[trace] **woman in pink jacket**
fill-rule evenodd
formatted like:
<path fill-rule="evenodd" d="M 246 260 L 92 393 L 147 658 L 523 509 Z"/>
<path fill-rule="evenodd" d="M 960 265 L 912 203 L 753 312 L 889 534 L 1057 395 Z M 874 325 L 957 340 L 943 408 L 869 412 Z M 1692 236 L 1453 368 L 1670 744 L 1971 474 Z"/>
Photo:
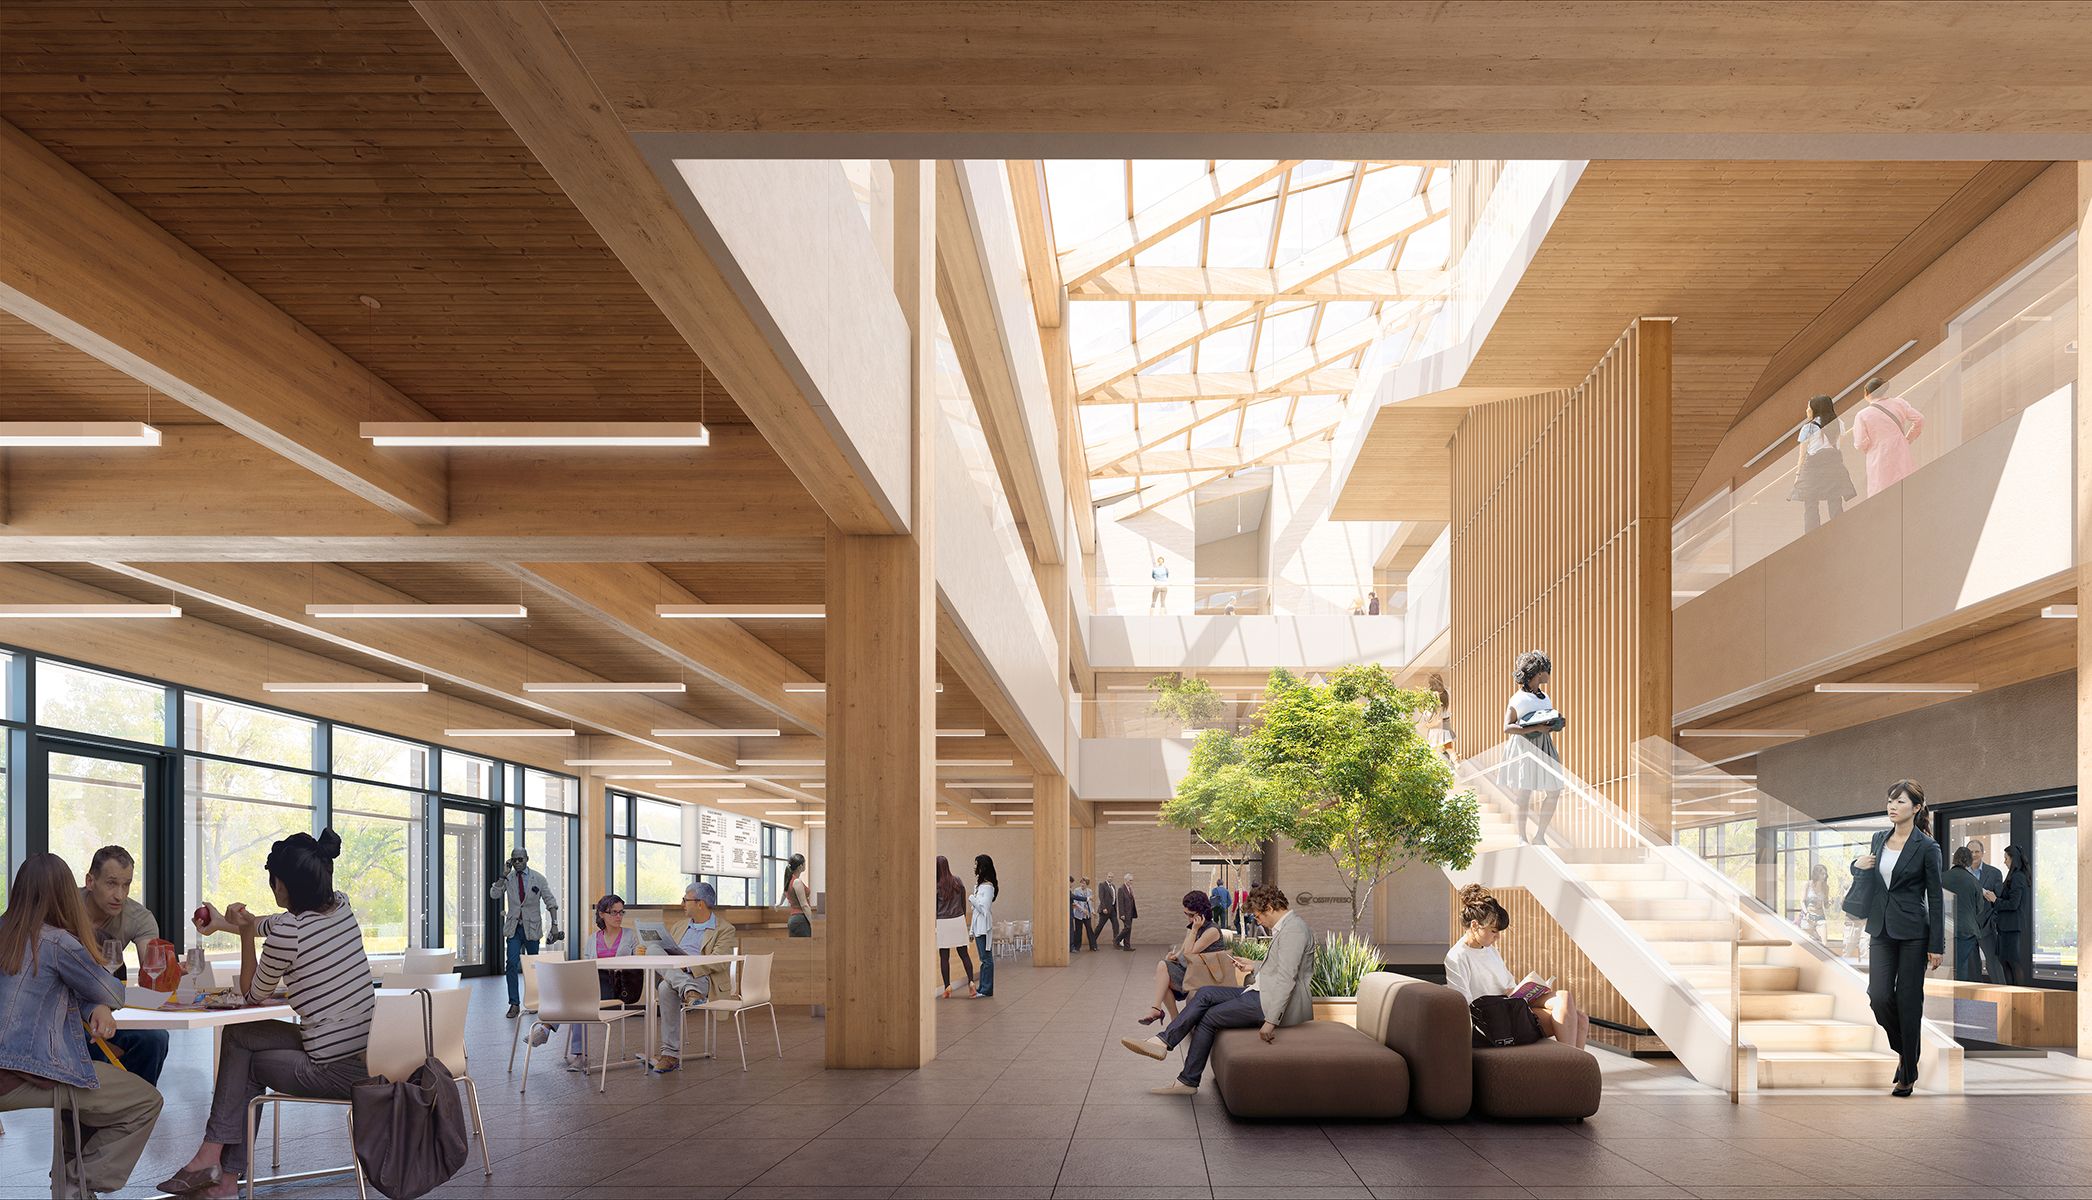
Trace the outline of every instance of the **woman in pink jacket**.
<path fill-rule="evenodd" d="M 1879 395 L 1887 385 L 1887 380 L 1877 377 L 1865 384 L 1866 402 L 1852 413 L 1855 446 L 1865 453 L 1869 497 L 1877 495 L 1910 474 L 1916 465 L 1912 444 L 1922 433 L 1924 416 L 1904 399 Z"/>

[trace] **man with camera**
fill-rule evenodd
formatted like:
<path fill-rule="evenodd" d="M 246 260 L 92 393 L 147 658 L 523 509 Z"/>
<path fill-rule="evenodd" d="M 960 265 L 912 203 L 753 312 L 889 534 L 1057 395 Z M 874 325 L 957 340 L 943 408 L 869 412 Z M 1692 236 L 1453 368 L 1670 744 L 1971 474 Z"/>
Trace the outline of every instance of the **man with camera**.
<path fill-rule="evenodd" d="M 540 903 L 550 913 L 551 932 L 544 944 L 556 944 L 563 936 L 557 925 L 558 905 L 545 876 L 528 866 L 529 854 L 521 846 L 514 848 L 501 877 L 489 890 L 490 898 L 504 899 L 504 913 L 502 931 L 506 946 L 506 970 L 509 1019 L 520 1014 L 522 954 L 539 954 L 541 925 Z"/>

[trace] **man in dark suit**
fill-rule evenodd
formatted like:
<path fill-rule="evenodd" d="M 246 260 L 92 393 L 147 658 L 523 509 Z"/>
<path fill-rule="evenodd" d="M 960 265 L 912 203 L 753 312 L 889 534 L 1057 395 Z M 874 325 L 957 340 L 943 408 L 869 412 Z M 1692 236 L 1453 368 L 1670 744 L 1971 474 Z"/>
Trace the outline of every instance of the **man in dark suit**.
<path fill-rule="evenodd" d="M 1133 878 L 1129 872 L 1118 891 L 1117 896 L 1120 931 L 1117 943 L 1121 949 L 1129 952 L 1133 951 L 1132 938 L 1133 921 L 1138 917 L 1136 900 L 1131 888 Z"/>
<path fill-rule="evenodd" d="M 1108 872 L 1096 892 L 1095 915 L 1092 931 L 1092 948 L 1095 949 L 1095 938 L 1107 923 L 1111 926 L 1111 943 L 1115 945 L 1119 942 L 1118 921 L 1118 890 L 1114 883 L 1115 873 Z"/>
<path fill-rule="evenodd" d="M 1984 888 L 1975 872 L 1971 848 L 1963 847 L 1954 851 L 1954 865 L 1942 875 L 1942 887 L 1955 895 L 1954 916 L 1955 979 L 1963 981 L 1980 981 L 1973 971 L 1983 961 L 1996 962 L 1995 917 L 1992 909 L 1995 893 Z"/>
<path fill-rule="evenodd" d="M 1983 839 L 1973 837 L 1965 845 L 1971 856 L 1970 868 L 1985 895 L 1986 906 L 1995 903 L 1998 893 L 2002 891 L 2004 879 L 2001 871 L 1986 861 L 1986 845 Z M 1993 913 L 1988 922 L 1993 936 L 1978 946 L 1969 963 L 1970 975 L 1963 976 L 1957 967 L 1956 978 L 2001 983 L 2003 974 L 1998 968 L 1994 924 L 1995 918 Z"/>

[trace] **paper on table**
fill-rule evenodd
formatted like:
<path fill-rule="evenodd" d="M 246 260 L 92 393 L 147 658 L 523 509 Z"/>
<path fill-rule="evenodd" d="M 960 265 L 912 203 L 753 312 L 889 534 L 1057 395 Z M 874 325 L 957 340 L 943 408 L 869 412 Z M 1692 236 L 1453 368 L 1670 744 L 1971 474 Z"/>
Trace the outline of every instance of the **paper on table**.
<path fill-rule="evenodd" d="M 171 993 L 126 984 L 124 988 L 124 1007 L 136 1009 L 158 1009 L 165 1005 L 171 997 Z"/>

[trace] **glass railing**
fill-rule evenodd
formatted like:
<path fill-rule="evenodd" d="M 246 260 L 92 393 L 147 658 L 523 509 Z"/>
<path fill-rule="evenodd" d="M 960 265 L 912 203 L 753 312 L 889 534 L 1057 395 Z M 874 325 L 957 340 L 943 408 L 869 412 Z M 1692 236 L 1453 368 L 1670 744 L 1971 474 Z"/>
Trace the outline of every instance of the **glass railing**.
<path fill-rule="evenodd" d="M 1404 588 L 1380 588 L 1370 583 L 1305 581 L 1278 576 L 1201 575 L 1189 579 L 1175 572 L 1168 582 L 1157 582 L 1147 575 L 1095 576 L 1088 580 L 1092 614 L 1115 616 L 1166 615 L 1173 616 L 1346 615 L 1401 618 L 1407 601 Z M 1376 598 L 1379 602 L 1379 614 L 1367 614 Z"/>
<path fill-rule="evenodd" d="M 1456 768 L 1457 787 L 1476 790 L 1479 798 L 1516 817 L 1521 840 L 1571 854 L 1581 851 L 1647 848 L 1665 843 L 1664 835 L 1563 768 L 1559 761 L 1536 753 L 1514 752 L 1509 740 L 1460 762 Z"/>
<path fill-rule="evenodd" d="M 1260 693 L 1222 690 L 1199 706 L 1158 704 L 1164 696 L 1144 689 L 1109 692 L 1079 699 L 1078 725 L 1083 738 L 1193 738 L 1206 729 L 1220 729 L 1239 737 L 1252 731 L 1259 723 L 1263 701 Z"/>
<path fill-rule="evenodd" d="M 1869 405 L 1859 380 L 1836 399 L 1841 431 L 1835 448 L 1857 495 L 1842 502 L 1845 509 L 1867 502 L 1868 496 L 2042 403 L 2069 406 L 2078 369 L 2079 309 L 2074 235 L 2055 246 L 1948 325 L 1947 339 L 1892 375 L 1881 397 L 1901 397 L 1923 419 L 1907 466 L 1877 465 L 1875 486 L 1870 486 L 1867 456 L 1854 445 L 1854 419 Z M 1800 464 L 1799 428 L 1803 413 L 1794 413 L 1795 426 L 1745 466 L 1739 480 L 1679 520 L 1673 530 L 1673 606 L 1696 597 L 1803 536 L 1819 520 L 1835 520 L 1826 502 L 1792 500 Z"/>

